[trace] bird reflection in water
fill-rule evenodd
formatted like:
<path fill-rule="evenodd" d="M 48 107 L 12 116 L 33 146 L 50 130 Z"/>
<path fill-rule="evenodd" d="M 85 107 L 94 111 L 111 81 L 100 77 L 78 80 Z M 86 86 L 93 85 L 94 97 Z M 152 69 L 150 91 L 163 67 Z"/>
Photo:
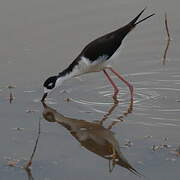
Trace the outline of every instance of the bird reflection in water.
<path fill-rule="evenodd" d="M 118 105 L 119 103 L 119 99 L 118 101 L 117 96 L 114 96 L 113 99 L 113 103 L 111 107 L 109 109 L 106 114 L 105 113 L 103 117 L 100 121 L 100 124 L 103 125 L 103 122 L 107 120 L 110 115 L 111 115 Z M 133 101 L 131 100 L 127 109 L 123 114 L 123 115 L 120 116 L 116 118 L 118 121 L 113 121 L 111 125 L 109 125 L 108 129 L 110 129 L 116 124 L 124 120 L 122 119 L 128 115 L 128 114 L 132 113 L 133 109 Z"/>
<path fill-rule="evenodd" d="M 108 116 L 118 104 L 118 100 L 110 109 L 109 111 L 100 122 L 101 123 L 92 122 L 66 117 L 44 103 L 42 103 L 44 108 L 43 112 L 43 116 L 47 121 L 51 122 L 55 122 L 62 125 L 64 127 L 70 132 L 72 136 L 76 138 L 76 140 L 78 140 L 81 145 L 90 151 L 104 158 L 109 160 L 109 171 L 112 172 L 112 171 L 115 166 L 115 165 L 119 165 L 127 169 L 133 173 L 139 176 L 141 176 L 141 174 L 134 169 L 124 157 L 121 151 L 117 140 L 115 139 L 114 134 L 111 130 L 113 126 L 113 124 L 107 128 L 103 127 L 103 123 Z"/>

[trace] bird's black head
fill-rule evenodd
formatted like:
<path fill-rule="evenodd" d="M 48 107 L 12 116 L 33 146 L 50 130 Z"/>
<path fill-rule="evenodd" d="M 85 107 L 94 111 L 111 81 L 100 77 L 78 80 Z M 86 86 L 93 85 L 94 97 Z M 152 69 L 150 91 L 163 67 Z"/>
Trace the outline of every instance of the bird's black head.
<path fill-rule="evenodd" d="M 49 90 L 52 90 L 55 86 L 57 78 L 57 76 L 53 76 L 51 77 L 50 77 L 45 81 L 43 85 L 44 87 L 45 88 Z"/>
<path fill-rule="evenodd" d="M 44 101 L 48 94 L 49 93 L 54 89 L 55 89 L 56 85 L 56 82 L 58 78 L 57 76 L 53 76 L 51 77 L 50 77 L 45 81 L 43 85 L 44 89 L 44 94 L 41 100 L 42 101 Z"/>

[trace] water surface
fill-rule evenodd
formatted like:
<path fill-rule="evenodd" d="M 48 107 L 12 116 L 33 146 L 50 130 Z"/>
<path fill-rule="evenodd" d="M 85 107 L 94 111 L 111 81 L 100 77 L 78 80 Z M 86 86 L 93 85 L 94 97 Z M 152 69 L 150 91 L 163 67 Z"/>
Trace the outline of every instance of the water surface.
<path fill-rule="evenodd" d="M 121 152 L 131 166 L 139 172 L 150 179 L 176 179 L 180 176 L 179 171 L 180 160 L 176 155 L 176 150 L 180 144 L 179 140 L 180 124 L 180 70 L 179 52 L 180 40 L 179 1 L 157 0 L 148 1 L 138 0 L 114 0 L 110 1 L 104 0 L 89 1 L 77 0 L 73 1 L 39 0 L 28 1 L 18 0 L 0 1 L 0 58 L 0 113 L 1 117 L 0 138 L 1 145 L 0 152 L 0 176 L 2 180 L 12 179 L 16 180 L 28 179 L 27 174 L 24 170 L 7 166 L 7 162 L 16 159 L 20 160 L 20 166 L 29 158 L 32 152 L 37 135 L 38 123 L 39 118 L 42 117 L 43 107 L 39 101 L 42 95 L 42 90 L 41 86 L 45 78 L 62 70 L 73 60 L 87 43 L 97 37 L 115 29 L 125 24 L 145 6 L 149 6 L 145 15 L 155 12 L 156 16 L 145 22 L 135 29 L 124 41 L 122 53 L 113 66 L 127 79 L 135 86 L 135 100 L 132 112 L 129 113 L 129 92 L 125 85 L 113 76 L 120 89 L 118 97 L 119 103 L 115 106 L 112 99 L 113 90 L 106 80 L 101 72 L 82 76 L 68 81 L 48 98 L 47 104 L 65 117 L 84 120 L 91 123 L 98 123 L 103 119 L 103 126 L 111 129 L 120 147 Z M 117 166 L 109 174 L 108 161 L 84 148 L 79 142 L 74 139 L 64 127 L 56 123 L 50 123 L 41 119 L 41 135 L 32 166 L 32 174 L 34 178 L 39 180 L 76 179 L 115 179 L 119 178 L 128 180 L 140 178 L 127 169 Z M 170 31 L 172 39 L 167 55 L 167 61 L 164 67 L 161 62 L 166 44 L 166 37 L 164 23 L 164 11 L 167 11 Z M 13 101 L 9 103 L 9 93 L 13 94 Z M 16 88 L 6 88 L 10 85 Z"/>

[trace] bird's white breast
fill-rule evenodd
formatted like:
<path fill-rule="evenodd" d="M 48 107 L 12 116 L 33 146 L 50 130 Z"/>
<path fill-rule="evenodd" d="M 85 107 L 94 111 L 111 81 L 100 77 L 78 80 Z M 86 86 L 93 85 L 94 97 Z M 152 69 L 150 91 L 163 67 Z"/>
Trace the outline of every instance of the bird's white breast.
<path fill-rule="evenodd" d="M 81 56 L 79 61 L 77 65 L 76 65 L 71 73 L 72 78 L 73 77 L 78 76 L 82 74 L 93 72 L 97 72 L 101 71 L 107 67 L 111 67 L 111 60 L 112 60 L 118 57 L 120 52 L 120 48 L 118 48 L 114 54 L 108 59 L 108 55 L 105 54 L 99 57 L 94 61 L 90 61 L 87 57 L 83 56 Z"/>
<path fill-rule="evenodd" d="M 104 56 L 100 56 L 99 58 L 92 62 L 93 61 L 91 61 L 87 58 L 83 56 L 81 58 L 77 65 L 75 66 L 72 72 L 73 75 L 74 73 L 74 76 L 78 76 L 85 73 L 95 72 L 102 71 L 105 67 L 109 66 L 109 62 L 106 60 L 108 56 L 106 55 L 102 55 Z"/>

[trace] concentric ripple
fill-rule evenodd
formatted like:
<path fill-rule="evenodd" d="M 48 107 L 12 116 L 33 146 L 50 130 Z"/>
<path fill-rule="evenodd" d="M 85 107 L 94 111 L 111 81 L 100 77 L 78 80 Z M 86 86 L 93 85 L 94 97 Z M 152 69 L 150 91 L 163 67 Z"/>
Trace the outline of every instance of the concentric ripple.
<path fill-rule="evenodd" d="M 177 117 L 180 117 L 180 105 L 177 99 L 180 99 L 180 84 L 179 75 L 174 73 L 162 72 L 146 72 L 142 73 L 135 73 L 128 75 L 127 79 L 131 79 L 135 88 L 134 109 L 132 116 L 134 115 L 135 119 L 132 123 L 155 126 L 169 126 L 173 127 L 180 126 L 180 121 L 177 120 Z M 101 79 L 99 79 L 97 83 L 99 86 L 93 88 L 93 84 L 89 89 L 88 85 L 82 89 L 87 91 L 81 93 L 81 98 L 72 98 L 73 102 L 80 104 L 84 106 L 88 106 L 89 109 L 95 113 L 107 113 L 107 109 L 113 105 L 113 101 L 112 97 L 113 93 L 113 89 L 110 84 L 104 85 L 106 82 Z M 129 89 L 124 85 L 119 83 L 118 79 L 113 78 L 116 83 L 120 84 L 119 87 L 120 91 L 117 97 L 119 101 L 118 107 L 116 109 L 112 114 L 116 116 L 119 116 L 123 109 L 127 108 L 130 101 L 130 96 Z M 138 119 L 145 119 L 141 121 Z"/>

